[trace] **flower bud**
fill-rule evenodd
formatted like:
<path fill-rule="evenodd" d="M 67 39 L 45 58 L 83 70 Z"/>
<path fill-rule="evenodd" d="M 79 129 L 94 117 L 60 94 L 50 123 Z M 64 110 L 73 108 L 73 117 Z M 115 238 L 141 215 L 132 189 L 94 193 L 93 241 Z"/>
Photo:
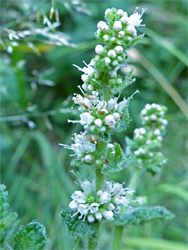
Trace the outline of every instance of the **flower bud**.
<path fill-rule="evenodd" d="M 111 59 L 109 57 L 105 57 L 104 59 L 106 64 L 107 64 L 107 65 L 111 63 Z"/>
<path fill-rule="evenodd" d="M 105 16 L 109 15 L 108 14 L 109 12 L 110 14 L 111 10 L 110 8 L 107 8 L 105 12 Z"/>
<path fill-rule="evenodd" d="M 78 206 L 78 203 L 76 201 L 72 200 L 69 204 L 69 208 L 74 211 L 77 210 Z"/>
<path fill-rule="evenodd" d="M 83 82 L 87 82 L 89 78 L 88 75 L 84 74 L 83 75 L 82 73 L 81 78 Z"/>
<path fill-rule="evenodd" d="M 117 13 L 118 16 L 123 16 L 124 15 L 124 11 L 122 9 L 118 9 L 116 13 Z"/>
<path fill-rule="evenodd" d="M 89 215 L 87 218 L 89 223 L 93 223 L 95 220 L 94 216 L 93 215 Z"/>
<path fill-rule="evenodd" d="M 119 21 L 115 21 L 113 26 L 114 30 L 118 31 L 122 29 L 122 23 Z"/>
<path fill-rule="evenodd" d="M 104 52 L 104 47 L 101 45 L 97 45 L 95 48 L 95 50 L 96 54 L 100 55 L 101 54 Z"/>
<path fill-rule="evenodd" d="M 102 125 L 102 121 L 100 119 L 96 119 L 94 123 L 95 123 L 95 124 L 99 129 Z"/>
<path fill-rule="evenodd" d="M 107 220 L 112 221 L 114 219 L 113 216 L 113 212 L 111 211 L 105 211 L 104 210 L 103 215 Z"/>
<path fill-rule="evenodd" d="M 116 46 L 115 49 L 118 54 L 121 54 L 123 51 L 123 47 L 121 46 Z"/>
<path fill-rule="evenodd" d="M 113 203 L 109 203 L 108 208 L 110 210 L 114 210 L 115 207 Z"/>
<path fill-rule="evenodd" d="M 116 57 L 116 52 L 113 50 L 109 50 L 107 54 L 108 54 L 109 57 L 114 58 Z"/>
<path fill-rule="evenodd" d="M 84 158 L 87 163 L 91 162 L 92 158 L 93 157 L 89 154 L 84 157 L 86 158 Z"/>
<path fill-rule="evenodd" d="M 105 25 L 107 24 L 103 21 L 99 21 L 97 25 L 97 28 L 100 29 Z"/>
<path fill-rule="evenodd" d="M 118 34 L 118 38 L 122 38 L 125 34 L 125 32 L 124 31 L 120 31 Z"/>
<path fill-rule="evenodd" d="M 105 117 L 105 122 L 109 127 L 113 128 L 115 124 L 115 121 L 113 115 L 109 115 Z"/>
<path fill-rule="evenodd" d="M 96 212 L 98 213 L 95 213 L 95 218 L 99 221 L 103 220 L 102 219 L 102 214 L 100 212 Z"/>
<path fill-rule="evenodd" d="M 116 120 L 120 119 L 120 114 L 116 112 L 113 114 L 114 119 Z"/>

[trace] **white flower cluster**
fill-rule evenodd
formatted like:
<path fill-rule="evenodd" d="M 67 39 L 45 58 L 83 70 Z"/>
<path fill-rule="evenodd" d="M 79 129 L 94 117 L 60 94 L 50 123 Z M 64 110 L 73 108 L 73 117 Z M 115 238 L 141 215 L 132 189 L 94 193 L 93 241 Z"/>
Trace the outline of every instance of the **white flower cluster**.
<path fill-rule="evenodd" d="M 137 148 L 134 152 L 135 155 L 139 158 L 148 159 L 154 156 L 154 154 L 151 150 L 152 148 L 157 147 L 161 144 L 165 130 L 165 128 L 168 123 L 168 122 L 164 117 L 166 111 L 166 107 L 154 103 L 152 104 L 146 104 L 145 108 L 141 111 L 141 118 L 143 127 L 134 129 L 134 140 L 137 144 Z M 156 155 L 155 153 L 155 156 L 159 157 L 162 159 L 161 155 Z M 163 164 L 165 163 L 164 161 Z"/>
<path fill-rule="evenodd" d="M 137 36 L 137 32 L 135 28 L 141 26 L 142 19 L 141 18 L 143 14 L 144 9 L 141 14 L 135 11 L 129 18 L 127 13 L 120 9 L 117 10 L 113 8 L 111 9 L 107 9 L 105 13 L 106 21 L 99 21 L 97 25 L 97 30 L 96 34 L 98 39 L 102 44 L 96 45 L 95 50 L 96 54 L 95 58 L 90 61 L 89 65 L 85 64 L 87 66 L 82 68 L 75 65 L 79 70 L 83 72 L 81 78 L 83 82 L 82 87 L 85 91 L 90 91 L 98 89 L 100 85 L 101 76 L 105 73 L 109 79 L 109 84 L 113 86 L 111 87 L 121 84 L 122 82 L 121 76 L 117 74 L 117 70 L 123 65 L 127 64 L 127 54 L 123 47 L 124 45 L 126 46 Z"/>
<path fill-rule="evenodd" d="M 74 155 L 70 155 L 72 156 L 76 155 L 78 159 L 82 159 L 81 160 L 86 162 L 89 163 L 92 161 L 93 157 L 93 151 L 94 153 L 96 149 L 97 139 L 95 136 L 87 136 L 85 133 L 81 132 L 82 133 L 78 134 L 75 133 L 73 138 L 72 139 L 74 142 L 74 144 L 71 144 L 71 146 L 63 144 L 60 144 L 60 145 L 65 147 L 65 148 L 73 150 L 75 153 Z"/>
<path fill-rule="evenodd" d="M 84 129 L 89 131 L 92 132 L 100 132 L 105 133 L 108 129 L 112 129 L 116 127 L 120 120 L 123 114 L 124 109 L 127 104 L 127 100 L 124 98 L 122 101 L 118 103 L 118 98 L 115 97 L 110 99 L 108 102 L 99 99 L 97 91 L 92 91 L 92 95 L 85 95 L 83 92 L 84 96 L 83 98 L 80 94 L 75 94 L 74 98 L 73 96 L 73 101 L 81 106 L 80 109 L 83 110 L 81 109 L 87 110 L 81 114 L 80 115 L 80 119 L 79 121 L 69 120 L 67 121 L 74 123 L 79 123 L 84 126 Z"/>
<path fill-rule="evenodd" d="M 75 211 L 75 214 L 73 216 L 79 215 L 78 219 L 82 219 L 84 221 L 87 217 L 88 223 L 92 223 L 96 220 L 100 222 L 103 218 L 112 222 L 114 213 L 119 213 L 122 206 L 123 207 L 130 207 L 131 203 L 138 200 L 132 200 L 132 196 L 134 192 L 133 190 L 129 190 L 128 188 L 124 188 L 122 184 L 110 181 L 106 182 L 105 185 L 104 190 L 98 190 L 98 191 L 95 197 L 94 192 L 94 185 L 90 181 L 86 180 L 81 183 L 81 188 L 82 186 L 83 191 L 75 191 L 70 198 L 74 199 L 70 202 L 69 207 L 72 211 Z"/>

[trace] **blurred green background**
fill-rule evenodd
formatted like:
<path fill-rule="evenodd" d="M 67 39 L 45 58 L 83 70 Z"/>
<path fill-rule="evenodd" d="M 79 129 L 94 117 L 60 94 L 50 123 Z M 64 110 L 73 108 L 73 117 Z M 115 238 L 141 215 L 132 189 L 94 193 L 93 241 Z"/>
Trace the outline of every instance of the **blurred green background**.
<path fill-rule="evenodd" d="M 140 0 L 88 1 L 75 0 L 69 1 L 58 0 L 54 1 L 1 0 L 1 84 L 0 89 L 1 115 L 0 119 L 1 131 L 1 182 L 7 186 L 12 211 L 17 211 L 23 224 L 35 219 L 45 225 L 51 241 L 50 249 L 73 249 L 73 242 L 67 234 L 64 224 L 60 216 L 61 208 L 68 206 L 71 193 L 78 188 L 73 174 L 71 174 L 69 151 L 60 147 L 58 143 L 70 144 L 73 133 L 81 130 L 81 126 L 67 124 L 67 118 L 77 118 L 77 112 L 71 109 L 73 104 L 71 100 L 73 92 L 79 92 L 77 86 L 81 85 L 80 74 L 72 64 L 83 66 L 83 59 L 87 64 L 94 55 L 94 48 L 97 43 L 94 36 L 97 22 L 104 19 L 104 10 L 109 7 L 121 8 L 131 14 L 137 6 L 147 8 L 143 18 L 147 28 L 139 29 L 146 34 L 142 42 L 130 51 L 130 61 L 135 67 L 134 75 L 137 79 L 135 83 L 123 92 L 122 96 L 130 96 L 137 88 L 141 92 L 135 96 L 130 107 L 130 114 L 133 120 L 126 132 L 120 134 L 116 133 L 113 139 L 118 141 L 125 149 L 125 136 L 131 136 L 135 127 L 140 126 L 139 113 L 146 103 L 159 103 L 167 106 L 168 110 L 167 118 L 169 122 L 168 131 L 164 140 L 163 152 L 169 160 L 161 175 L 153 178 L 150 174 L 146 174 L 138 185 L 137 196 L 148 196 L 148 205 L 164 205 L 177 216 L 172 221 L 147 223 L 138 227 L 130 226 L 124 230 L 122 249 L 186 249 L 187 235 L 188 231 L 187 208 L 188 199 L 187 192 L 187 157 L 186 153 L 187 125 L 186 117 L 187 113 L 186 99 L 187 95 L 187 85 L 186 81 L 188 60 L 186 54 L 188 40 L 187 27 L 187 19 L 188 1 L 178 0 L 144 1 Z M 103 229 L 102 249 L 110 249 L 112 228 L 107 222 Z M 128 182 L 133 169 L 126 169 L 120 174 L 110 176 L 112 180 Z M 92 177 L 92 169 L 80 169 L 81 178 Z M 59 15 L 54 13 L 53 18 L 49 19 L 50 10 L 53 4 Z M 16 34 L 28 34 L 17 40 Z M 80 249 L 85 249 L 84 240 L 80 245 Z M 60 25 L 55 28 L 57 22 L 59 17 Z M 32 34 L 22 33 L 30 30 Z M 165 246 L 163 240 L 167 240 Z"/>

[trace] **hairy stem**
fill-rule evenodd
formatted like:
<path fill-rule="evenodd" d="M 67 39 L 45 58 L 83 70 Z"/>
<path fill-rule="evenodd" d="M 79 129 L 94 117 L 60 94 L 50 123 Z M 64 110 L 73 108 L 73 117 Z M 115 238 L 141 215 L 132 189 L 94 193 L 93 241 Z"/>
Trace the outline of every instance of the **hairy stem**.
<path fill-rule="evenodd" d="M 120 245 L 123 232 L 124 226 L 115 226 L 114 235 L 113 247 L 111 248 L 114 250 L 118 250 L 120 249 Z"/>
<path fill-rule="evenodd" d="M 97 250 L 99 246 L 99 234 L 100 226 L 100 222 L 96 222 L 95 225 L 95 234 L 90 236 L 89 237 L 88 246 L 88 250 Z"/>

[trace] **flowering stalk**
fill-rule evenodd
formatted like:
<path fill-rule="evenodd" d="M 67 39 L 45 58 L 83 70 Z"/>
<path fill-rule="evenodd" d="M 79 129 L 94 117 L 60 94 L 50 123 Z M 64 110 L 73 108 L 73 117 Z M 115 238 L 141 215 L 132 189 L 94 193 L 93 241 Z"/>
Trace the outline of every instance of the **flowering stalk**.
<path fill-rule="evenodd" d="M 115 231 L 114 245 L 116 248 L 119 243 L 125 222 L 121 215 L 127 216 L 127 212 L 135 213 L 133 207 L 140 204 L 141 199 L 135 197 L 134 194 L 135 185 L 139 176 L 140 169 L 147 165 L 146 169 L 154 174 L 164 162 L 162 155 L 152 151 L 160 146 L 167 122 L 163 117 L 165 112 L 165 107 L 155 104 L 149 105 L 148 103 L 145 108 L 141 113 L 142 123 L 143 127 L 134 131 L 134 140 L 127 139 L 127 150 L 126 155 L 118 143 L 113 143 L 111 137 L 113 131 L 125 131 L 130 121 L 128 108 L 133 96 L 124 98 L 120 101 L 119 100 L 122 90 L 134 82 L 132 75 L 133 69 L 123 78 L 119 73 L 119 69 L 123 66 L 127 66 L 128 62 L 127 50 L 140 40 L 144 35 L 138 36 L 136 28 L 142 25 L 142 17 L 144 10 L 140 13 L 136 12 L 129 16 L 125 11 L 112 8 L 105 11 L 105 16 L 106 22 L 100 21 L 97 25 L 96 37 L 101 42 L 95 48 L 96 56 L 92 59 L 88 65 L 84 62 L 85 66 L 81 68 L 75 65 L 82 73 L 81 78 L 83 82 L 82 87 L 79 87 L 81 94 L 74 94 L 73 100 L 75 104 L 79 104 L 80 116 L 80 121 L 68 120 L 68 122 L 75 123 L 79 123 L 83 126 L 83 130 L 78 134 L 74 134 L 73 143 L 69 145 L 60 144 L 66 148 L 75 152 L 71 156 L 75 157 L 70 164 L 74 167 L 92 167 L 95 172 L 95 180 L 79 180 L 82 191 L 76 191 L 71 195 L 72 200 L 69 205 L 70 210 L 64 209 L 61 214 L 65 218 L 65 222 L 72 235 L 78 238 L 87 234 L 89 235 L 89 249 L 97 249 L 98 247 L 100 225 L 103 220 L 114 221 L 118 227 L 118 231 Z M 128 189 L 124 184 L 122 184 L 107 180 L 109 173 L 118 172 L 132 163 L 136 169 Z M 149 165 L 156 163 L 154 167 Z"/>

